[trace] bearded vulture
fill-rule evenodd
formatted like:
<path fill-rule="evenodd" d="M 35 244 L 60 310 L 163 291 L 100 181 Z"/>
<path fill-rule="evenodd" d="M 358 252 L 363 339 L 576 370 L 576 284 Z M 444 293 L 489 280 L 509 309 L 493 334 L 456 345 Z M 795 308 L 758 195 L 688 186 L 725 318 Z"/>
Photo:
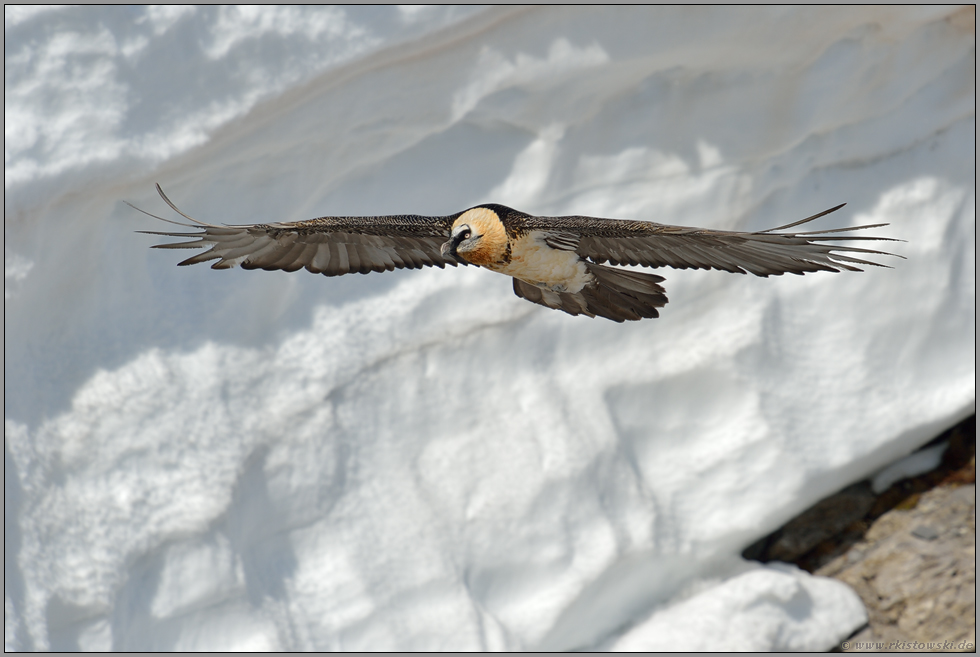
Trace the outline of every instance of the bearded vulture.
<path fill-rule="evenodd" d="M 844 270 L 861 271 L 857 265 L 886 266 L 863 258 L 893 253 L 831 243 L 844 240 L 898 240 L 842 233 L 888 225 L 879 224 L 810 232 L 781 232 L 839 210 L 843 204 L 782 227 L 756 232 L 738 232 L 666 225 L 650 222 L 576 216 L 537 217 L 497 204 L 480 205 L 448 216 L 399 215 L 368 217 L 324 217 L 303 221 L 245 225 L 215 225 L 195 220 L 178 209 L 157 185 L 158 193 L 171 208 L 192 223 L 188 224 L 149 216 L 192 229 L 196 232 L 140 231 L 151 234 L 192 240 L 154 245 L 156 249 L 210 248 L 179 263 L 189 265 L 215 260 L 212 269 L 233 268 L 295 271 L 301 268 L 327 276 L 420 268 L 426 266 L 475 265 L 512 277 L 515 294 L 534 303 L 575 315 L 599 316 L 618 322 L 656 317 L 668 301 L 659 275 L 615 267 L 620 265 L 706 269 L 761 276 Z"/>

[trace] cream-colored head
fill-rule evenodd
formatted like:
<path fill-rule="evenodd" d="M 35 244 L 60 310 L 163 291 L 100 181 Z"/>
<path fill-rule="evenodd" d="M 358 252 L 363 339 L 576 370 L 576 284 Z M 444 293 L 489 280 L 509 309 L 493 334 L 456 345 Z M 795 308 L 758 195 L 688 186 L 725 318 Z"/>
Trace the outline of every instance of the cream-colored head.
<path fill-rule="evenodd" d="M 452 253 L 457 254 L 471 264 L 487 267 L 503 262 L 507 249 L 507 236 L 502 221 L 495 211 L 478 206 L 465 212 L 454 221 L 450 240 L 447 245 Z"/>

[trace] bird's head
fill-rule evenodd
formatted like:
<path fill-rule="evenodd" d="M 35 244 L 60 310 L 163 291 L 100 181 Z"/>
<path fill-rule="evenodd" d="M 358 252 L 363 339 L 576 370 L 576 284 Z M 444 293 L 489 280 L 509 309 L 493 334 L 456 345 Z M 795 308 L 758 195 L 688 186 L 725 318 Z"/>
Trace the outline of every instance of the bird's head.
<path fill-rule="evenodd" d="M 477 265 L 486 266 L 502 261 L 507 248 L 507 236 L 501 219 L 495 211 L 485 207 L 476 207 L 462 213 L 455 221 L 452 227 L 450 239 L 441 246 L 442 256 L 450 256 Z"/>

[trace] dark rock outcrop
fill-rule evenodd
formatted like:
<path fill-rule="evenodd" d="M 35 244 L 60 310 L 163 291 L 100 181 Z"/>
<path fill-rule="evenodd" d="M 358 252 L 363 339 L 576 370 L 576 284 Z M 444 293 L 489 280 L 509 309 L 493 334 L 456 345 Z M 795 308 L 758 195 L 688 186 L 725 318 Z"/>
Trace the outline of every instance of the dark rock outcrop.
<path fill-rule="evenodd" d="M 765 562 L 775 560 L 792 562 L 817 575 L 833 577 L 851 585 L 865 603 L 870 623 L 842 646 L 845 651 L 975 651 L 976 641 L 976 566 L 975 415 L 937 437 L 928 446 L 949 441 L 940 466 L 931 472 L 896 482 L 877 496 L 868 481 L 855 484 L 819 502 L 777 531 L 744 550 L 743 557 Z"/>

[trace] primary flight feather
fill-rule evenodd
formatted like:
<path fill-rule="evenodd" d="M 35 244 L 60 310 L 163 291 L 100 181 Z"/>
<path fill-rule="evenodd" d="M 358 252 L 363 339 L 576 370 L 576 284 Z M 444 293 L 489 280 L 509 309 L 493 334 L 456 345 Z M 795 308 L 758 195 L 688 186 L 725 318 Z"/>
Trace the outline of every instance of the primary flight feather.
<path fill-rule="evenodd" d="M 323 217 L 304 221 L 246 225 L 215 225 L 195 220 L 178 209 L 157 185 L 158 193 L 172 209 L 188 220 L 190 224 L 149 216 L 196 230 L 192 232 L 139 231 L 191 240 L 157 245 L 153 248 L 208 248 L 178 265 L 215 261 L 212 267 L 295 271 L 301 268 L 328 276 L 430 266 L 476 265 L 512 277 L 516 296 L 574 315 L 601 316 L 618 322 L 658 317 L 658 310 L 668 302 L 659 275 L 615 267 L 619 265 L 708 269 L 763 276 L 822 271 L 861 271 L 858 265 L 885 266 L 863 258 L 892 253 L 833 243 L 844 240 L 893 240 L 847 233 L 887 225 L 879 224 L 823 231 L 782 232 L 841 209 L 843 204 L 786 226 L 758 232 L 735 232 L 581 216 L 537 217 L 497 204 L 482 205 L 448 216 L 397 215 L 370 217 Z"/>

